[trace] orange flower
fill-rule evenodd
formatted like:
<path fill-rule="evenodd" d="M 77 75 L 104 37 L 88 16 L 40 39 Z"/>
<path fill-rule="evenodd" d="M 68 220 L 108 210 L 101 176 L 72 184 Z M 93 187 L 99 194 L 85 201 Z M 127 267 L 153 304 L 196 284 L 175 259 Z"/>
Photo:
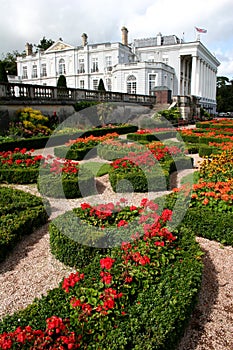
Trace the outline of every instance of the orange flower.
<path fill-rule="evenodd" d="M 207 205 L 209 202 L 210 201 L 206 198 L 205 198 L 202 203 L 202 204 Z"/>

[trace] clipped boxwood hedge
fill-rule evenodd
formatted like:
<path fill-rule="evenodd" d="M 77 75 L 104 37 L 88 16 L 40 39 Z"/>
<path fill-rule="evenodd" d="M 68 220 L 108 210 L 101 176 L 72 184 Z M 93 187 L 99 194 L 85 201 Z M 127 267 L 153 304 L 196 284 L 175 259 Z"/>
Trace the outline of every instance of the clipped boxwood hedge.
<path fill-rule="evenodd" d="M 192 228 L 192 229 L 197 235 L 208 239 L 217 241 L 223 244 L 229 245 L 233 246 L 233 218 L 232 213 L 226 213 L 212 210 L 204 207 L 200 208 L 189 208 L 186 214 L 182 224 Z"/>
<path fill-rule="evenodd" d="M 25 184 L 36 183 L 39 173 L 39 169 L 33 168 L 28 168 L 30 167 L 26 168 L 22 168 L 2 169 L 0 167 L 0 183 L 5 183 L 12 184 L 10 183 L 21 184 Z"/>
<path fill-rule="evenodd" d="M 42 199 L 31 194 L 22 191 L 4 187 L 0 187 L 0 204 L 1 202 L 0 212 L 0 261 L 3 261 L 9 252 L 22 237 L 24 235 L 30 234 L 35 228 L 39 227 L 47 222 L 48 216 L 50 209 L 47 201 L 42 201 Z"/>
<path fill-rule="evenodd" d="M 137 302 L 131 305 L 130 300 L 127 300 L 127 313 L 124 317 L 120 317 L 114 321 L 115 327 L 111 327 L 112 321 L 110 317 L 106 326 L 109 330 L 99 343 L 100 349 L 132 349 L 136 350 L 143 349 L 152 349 L 163 350 L 174 349 L 182 333 L 197 300 L 198 291 L 201 284 L 202 270 L 202 266 L 199 247 L 195 240 L 193 233 L 183 227 L 179 234 L 179 251 L 172 264 L 166 265 L 162 271 L 161 275 L 155 276 L 155 283 L 149 282 L 149 288 L 143 289 L 140 285 L 136 291 L 137 295 Z M 45 319 L 53 315 L 57 315 L 65 319 L 70 317 L 70 305 L 69 300 L 60 286 L 48 292 L 48 295 L 36 300 L 25 309 L 4 318 L 0 324 L 0 332 L 8 331 L 12 331 L 19 325 L 24 326 L 29 325 L 36 329 L 45 329 Z M 81 269 L 85 276 L 88 276 L 87 287 L 91 288 L 93 282 L 99 275 L 99 262 L 100 256 L 96 255 L 87 266 Z M 96 348 L 96 341 L 93 340 L 88 343 L 88 348 Z M 89 339 L 95 339 L 92 334 Z"/>
<path fill-rule="evenodd" d="M 147 133 L 143 134 L 137 133 L 131 133 L 127 134 L 127 139 L 130 140 L 141 142 L 142 141 L 150 142 L 155 141 L 160 141 L 162 140 L 176 137 L 177 133 L 177 131 L 176 130 L 173 130 L 169 131 L 160 131 L 152 133 Z"/>
<path fill-rule="evenodd" d="M 152 174 L 148 173 L 146 175 L 142 170 L 132 172 L 124 173 L 119 173 L 112 170 L 109 173 L 109 180 L 111 185 L 114 192 L 124 193 L 125 192 L 139 192 L 143 193 L 149 191 L 163 191 L 168 189 L 169 183 L 169 172 L 166 170 L 163 171 L 163 174 Z"/>
<path fill-rule="evenodd" d="M 94 177 L 91 171 L 85 168 L 85 169 L 79 171 L 78 175 L 70 178 L 65 178 L 58 174 L 58 175 L 54 173 L 50 174 L 40 175 L 37 182 L 37 187 L 41 194 L 48 197 L 60 198 L 64 197 L 68 199 L 74 198 L 78 198 L 95 194 L 97 194 Z"/>
<path fill-rule="evenodd" d="M 56 146 L 63 144 L 67 142 L 71 139 L 75 139 L 81 136 L 86 137 L 91 135 L 96 136 L 102 136 L 110 132 L 116 132 L 119 134 L 125 134 L 129 132 L 133 132 L 137 131 L 138 127 L 133 125 L 117 125 L 113 127 L 94 128 L 90 130 L 76 130 L 78 131 L 66 134 L 46 136 L 35 137 L 22 139 L 17 139 L 13 141 L 6 141 L 0 142 L 0 151 L 7 151 L 11 150 L 12 151 L 16 148 L 39 149 L 45 147 L 48 141 L 51 147 Z"/>
<path fill-rule="evenodd" d="M 65 158 L 71 160 L 83 160 L 87 153 L 88 154 L 90 151 L 93 157 L 96 156 L 97 152 L 95 147 L 76 148 L 74 149 L 73 150 L 72 145 L 70 148 L 66 146 L 62 146 L 54 148 L 54 155 L 60 158 Z"/>

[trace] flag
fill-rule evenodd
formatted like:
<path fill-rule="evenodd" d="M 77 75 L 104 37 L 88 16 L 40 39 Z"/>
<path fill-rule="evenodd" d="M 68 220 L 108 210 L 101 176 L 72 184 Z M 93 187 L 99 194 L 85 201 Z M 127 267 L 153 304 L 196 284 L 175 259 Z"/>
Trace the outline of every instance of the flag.
<path fill-rule="evenodd" d="M 205 29 L 200 28 L 196 27 L 194 28 L 198 31 L 196 32 L 203 33 L 207 33 L 207 30 Z"/>

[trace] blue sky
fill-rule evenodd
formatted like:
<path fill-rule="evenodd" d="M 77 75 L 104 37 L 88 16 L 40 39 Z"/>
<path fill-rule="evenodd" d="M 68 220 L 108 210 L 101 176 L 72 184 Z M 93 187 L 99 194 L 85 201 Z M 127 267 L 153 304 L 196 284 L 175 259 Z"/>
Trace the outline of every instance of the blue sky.
<path fill-rule="evenodd" d="M 20 0 L 0 0 L 1 9 L 0 16 L 0 55 L 17 50 L 22 53 L 27 42 L 37 45 L 44 36 L 55 41 L 61 37 L 66 42 L 75 46 L 81 44 L 81 36 L 83 32 L 87 33 L 89 43 L 111 41 L 109 42 L 121 41 L 121 26 L 126 26 L 129 31 L 129 42 L 137 38 L 154 37 L 159 31 L 164 35 L 174 34 L 180 38 L 184 37 L 186 42 L 194 41 L 196 37 L 195 26 L 207 30 L 207 34 L 201 34 L 201 41 L 208 49 L 221 63 L 218 69 L 218 76 L 225 76 L 233 80 L 233 22 L 232 18 L 233 0 L 197 0 L 193 1 L 185 0 L 110 0 L 65 0 Z"/>

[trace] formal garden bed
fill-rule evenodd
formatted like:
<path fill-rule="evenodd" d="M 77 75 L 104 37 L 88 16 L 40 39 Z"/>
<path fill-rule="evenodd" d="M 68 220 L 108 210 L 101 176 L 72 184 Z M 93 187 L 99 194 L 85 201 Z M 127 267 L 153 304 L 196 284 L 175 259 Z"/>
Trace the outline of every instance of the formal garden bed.
<path fill-rule="evenodd" d="M 23 236 L 29 234 L 34 230 L 47 222 L 50 209 L 49 203 L 48 202 L 26 192 L 5 187 L 0 187 L 0 201 L 1 205 L 0 210 L 0 224 L 1 228 L 0 239 L 0 262 L 4 260 L 9 253 L 20 240 Z"/>
<path fill-rule="evenodd" d="M 58 288 L 53 289 L 24 309 L 10 316 L 4 317 L 0 324 L 0 347 L 7 349 L 16 348 L 28 349 L 35 348 L 94 349 L 174 349 L 184 330 L 198 297 L 202 276 L 202 253 L 194 238 L 197 235 L 229 245 L 233 245 L 232 218 L 233 185 L 232 178 L 232 164 L 233 155 L 229 144 L 221 144 L 221 153 L 213 155 L 203 163 L 193 185 L 187 183 L 167 196 L 151 201 L 144 199 L 139 206 L 128 206 L 123 197 L 117 204 L 94 205 L 84 201 L 80 206 L 56 218 L 49 226 L 51 250 L 55 257 L 68 265 L 75 267 L 77 271 L 61 282 Z M 169 173 L 176 168 L 174 164 L 186 158 L 183 149 L 172 145 L 163 147 L 157 142 L 144 143 L 142 152 L 135 146 L 114 140 L 109 140 L 97 147 L 98 156 L 111 161 L 109 173 L 110 182 L 120 181 L 111 179 L 112 174 L 123 176 L 120 182 L 126 184 L 140 174 L 140 169 L 146 170 L 160 164 L 160 180 L 169 177 Z M 44 161 L 44 176 L 51 176 L 51 165 L 56 175 L 61 175 L 65 164 L 48 164 Z M 173 229 L 178 214 L 185 206 L 188 210 L 181 223 Z M 77 162 L 67 161 L 68 167 L 79 173 L 80 169 Z M 123 177 L 126 175 L 133 174 L 131 178 Z M 137 179 L 135 184 L 145 181 Z M 152 172 L 153 183 L 156 175 Z"/>

